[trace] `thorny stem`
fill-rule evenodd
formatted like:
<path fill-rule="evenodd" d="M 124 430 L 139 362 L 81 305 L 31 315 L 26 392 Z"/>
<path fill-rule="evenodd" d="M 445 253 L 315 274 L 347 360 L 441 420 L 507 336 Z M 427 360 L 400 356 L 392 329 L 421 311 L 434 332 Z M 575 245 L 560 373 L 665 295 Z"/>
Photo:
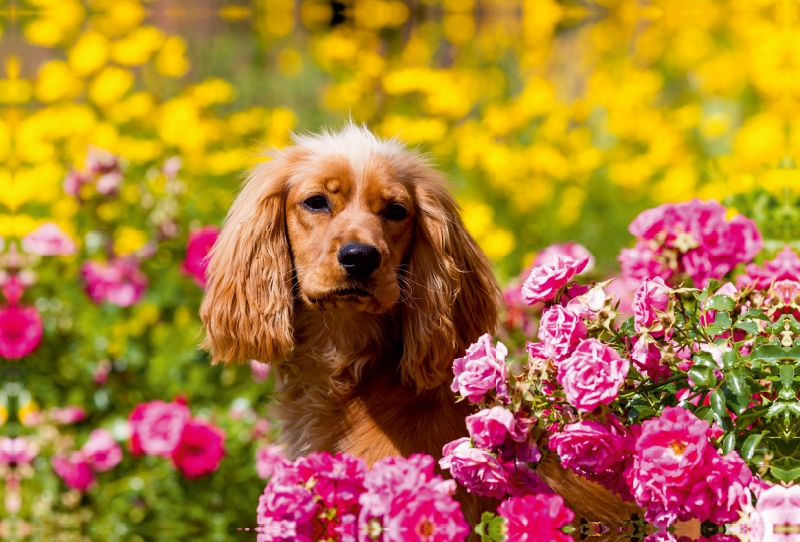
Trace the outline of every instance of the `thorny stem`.
<path fill-rule="evenodd" d="M 687 373 L 683 373 L 676 375 L 674 375 L 661 382 L 656 383 L 619 393 L 619 398 L 627 398 L 637 394 L 653 390 L 671 383 L 688 378 Z"/>

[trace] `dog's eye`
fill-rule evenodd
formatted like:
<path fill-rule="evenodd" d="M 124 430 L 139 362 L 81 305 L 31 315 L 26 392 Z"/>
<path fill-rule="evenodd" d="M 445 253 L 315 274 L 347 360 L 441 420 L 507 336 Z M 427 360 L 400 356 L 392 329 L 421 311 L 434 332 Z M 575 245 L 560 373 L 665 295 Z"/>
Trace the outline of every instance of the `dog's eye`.
<path fill-rule="evenodd" d="M 327 199 L 323 196 L 313 196 L 303 201 L 303 206 L 310 210 L 315 211 L 325 211 L 330 209 Z"/>
<path fill-rule="evenodd" d="M 404 206 L 397 204 L 390 204 L 384 212 L 384 218 L 395 221 L 399 221 L 404 219 L 408 216 L 408 212 Z"/>

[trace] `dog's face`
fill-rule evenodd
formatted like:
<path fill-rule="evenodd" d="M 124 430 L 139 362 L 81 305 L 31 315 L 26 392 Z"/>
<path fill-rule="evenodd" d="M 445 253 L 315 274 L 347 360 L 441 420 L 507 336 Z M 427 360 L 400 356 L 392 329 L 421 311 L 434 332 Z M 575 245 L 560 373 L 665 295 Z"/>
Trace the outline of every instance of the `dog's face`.
<path fill-rule="evenodd" d="M 358 311 L 380 313 L 390 310 L 401 298 L 401 266 L 408 256 L 414 237 L 416 214 L 413 193 L 396 164 L 376 154 L 365 164 L 355 164 L 345 157 L 331 156 L 316 160 L 303 169 L 303 177 L 294 181 L 288 191 L 285 206 L 287 232 L 293 260 L 299 299 L 307 305 L 324 310 Z"/>
<path fill-rule="evenodd" d="M 397 140 L 381 140 L 364 128 L 349 124 L 341 132 L 294 137 L 295 144 L 254 168 L 229 213 L 226 223 L 213 249 L 207 272 L 207 292 L 200 311 L 207 333 L 203 345 L 210 350 L 213 360 L 239 360 L 282 361 L 292 357 L 295 345 L 295 317 L 298 309 L 384 314 L 391 310 L 392 337 L 375 346 L 377 356 L 382 346 L 397 337 L 402 339 L 400 367 L 404 380 L 422 389 L 433 388 L 451 376 L 451 361 L 483 333 L 494 330 L 499 292 L 488 260 L 465 229 L 443 178 L 419 155 L 404 148 Z"/>

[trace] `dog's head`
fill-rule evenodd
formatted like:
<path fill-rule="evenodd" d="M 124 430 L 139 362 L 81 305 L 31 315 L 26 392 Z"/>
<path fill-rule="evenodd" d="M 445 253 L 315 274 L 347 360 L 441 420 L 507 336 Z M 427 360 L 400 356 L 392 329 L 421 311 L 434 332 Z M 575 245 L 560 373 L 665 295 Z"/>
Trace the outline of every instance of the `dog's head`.
<path fill-rule="evenodd" d="M 212 253 L 207 273 L 207 292 L 200 311 L 206 330 L 205 346 L 215 361 L 246 360 L 281 361 L 290 357 L 294 346 L 293 319 L 298 307 L 310 310 L 397 314 L 403 345 L 401 368 L 404 379 L 422 389 L 433 388 L 449 377 L 452 360 L 482 334 L 495 328 L 498 291 L 488 260 L 464 228 L 457 207 L 440 175 L 429 167 L 424 158 L 405 149 L 398 141 L 380 140 L 365 129 L 349 123 L 341 132 L 295 137 L 295 144 L 253 169 L 234 204 Z"/>

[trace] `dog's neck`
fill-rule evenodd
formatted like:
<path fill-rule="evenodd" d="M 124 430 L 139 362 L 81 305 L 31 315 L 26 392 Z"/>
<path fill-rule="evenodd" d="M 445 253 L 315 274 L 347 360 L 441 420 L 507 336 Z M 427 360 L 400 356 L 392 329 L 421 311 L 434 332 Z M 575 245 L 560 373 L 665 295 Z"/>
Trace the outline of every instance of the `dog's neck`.
<path fill-rule="evenodd" d="M 296 305 L 295 318 L 295 349 L 293 358 L 275 366 L 276 388 L 278 395 L 277 416 L 282 421 L 281 438 L 293 454 L 303 454 L 313 450 L 332 449 L 338 433 L 348 431 L 344 420 L 346 403 L 351 399 L 355 388 L 366 372 L 377 363 L 395 366 L 402 353 L 397 348 L 400 336 L 399 324 L 394 313 L 383 315 L 354 312 L 321 311 Z M 320 435 L 329 435 L 330 442 L 320 442 Z"/>

